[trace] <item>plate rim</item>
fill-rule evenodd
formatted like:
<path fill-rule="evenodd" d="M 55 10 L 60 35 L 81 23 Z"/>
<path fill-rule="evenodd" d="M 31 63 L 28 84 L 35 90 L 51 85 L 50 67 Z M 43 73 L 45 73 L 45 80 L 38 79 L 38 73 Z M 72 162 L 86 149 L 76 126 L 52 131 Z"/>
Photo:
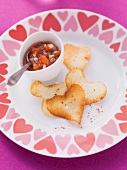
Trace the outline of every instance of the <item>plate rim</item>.
<path fill-rule="evenodd" d="M 86 10 L 80 9 L 62 8 L 64 9 L 56 9 L 48 10 L 33 14 L 27 17 L 22 19 L 16 23 L 14 24 L 6 30 L 5 31 L 2 35 L 1 33 L 0 40 L 1 40 L 4 35 L 11 29 L 15 27 L 17 25 L 24 21 L 24 22 L 30 19 L 31 18 L 33 18 L 38 15 L 38 16 L 48 13 L 46 14 L 51 13 L 52 13 L 60 11 L 65 11 L 80 12 L 94 14 L 104 19 L 106 19 L 113 22 L 118 26 L 123 29 L 127 34 L 127 29 L 123 26 L 114 20 L 108 17 L 98 13 Z M 115 144 L 111 145 L 107 146 L 109 147 L 104 148 L 101 150 L 97 152 L 91 154 L 87 153 L 87 155 L 73 155 L 69 156 L 65 155 L 59 156 L 51 154 L 45 154 L 37 152 L 34 149 L 34 151 L 29 148 L 26 148 L 28 147 L 21 144 L 23 143 L 19 143 L 11 137 L 9 136 L 8 136 L 7 132 L 3 132 L 5 131 L 0 127 L 1 132 L 12 141 L 16 144 L 32 152 L 40 154 L 46 156 L 54 157 L 63 158 L 73 158 L 86 156 L 95 154 L 101 152 L 110 148 L 114 146 L 120 142 L 124 139 L 126 138 L 126 134 L 125 133 L 125 137 L 123 133 L 124 138 L 123 136 L 122 139 L 118 140 Z"/>

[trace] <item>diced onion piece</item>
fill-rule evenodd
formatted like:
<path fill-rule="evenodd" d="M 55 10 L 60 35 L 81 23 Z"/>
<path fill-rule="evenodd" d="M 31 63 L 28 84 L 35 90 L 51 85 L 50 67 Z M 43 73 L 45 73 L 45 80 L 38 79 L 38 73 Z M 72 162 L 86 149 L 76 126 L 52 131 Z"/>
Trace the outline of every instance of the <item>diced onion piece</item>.
<path fill-rule="evenodd" d="M 47 67 L 45 66 L 47 65 L 43 64 L 43 69 Z"/>
<path fill-rule="evenodd" d="M 52 52 L 55 54 L 57 54 L 57 51 Z"/>
<path fill-rule="evenodd" d="M 55 46 L 53 44 L 48 44 L 49 48 L 51 49 Z"/>
<path fill-rule="evenodd" d="M 53 58 L 55 56 L 53 55 L 49 55 L 49 58 Z"/>
<path fill-rule="evenodd" d="M 33 60 L 36 62 L 37 60 L 38 62 L 38 58 L 36 56 Z"/>
<path fill-rule="evenodd" d="M 56 61 L 56 59 L 54 58 L 50 58 L 50 62 L 52 63 Z"/>

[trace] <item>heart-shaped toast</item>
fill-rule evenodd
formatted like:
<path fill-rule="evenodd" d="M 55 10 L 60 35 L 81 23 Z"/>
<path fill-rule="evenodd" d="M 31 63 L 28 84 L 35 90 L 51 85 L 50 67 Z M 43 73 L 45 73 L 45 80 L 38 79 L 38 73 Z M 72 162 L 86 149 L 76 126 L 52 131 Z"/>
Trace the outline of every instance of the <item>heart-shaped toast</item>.
<path fill-rule="evenodd" d="M 50 86 L 45 86 L 42 82 L 38 81 L 34 81 L 31 86 L 30 89 L 31 94 L 37 97 L 43 98 L 42 103 L 42 104 L 41 108 L 44 114 L 48 116 L 53 116 L 47 109 L 46 105 L 45 100 L 53 97 L 56 95 L 64 95 L 67 90 L 66 83 L 64 82 L 58 84 L 48 85 Z"/>
<path fill-rule="evenodd" d="M 107 89 L 105 85 L 106 84 L 102 84 L 104 83 L 97 81 L 99 82 L 87 82 L 87 81 L 83 73 L 80 69 L 74 69 L 70 71 L 66 76 L 65 81 L 68 88 L 73 84 L 78 84 L 82 87 L 85 92 L 86 98 L 86 105 L 98 102 L 103 99 L 106 95 L 107 93 Z"/>
<path fill-rule="evenodd" d="M 66 119 L 68 120 L 77 122 L 79 125 L 81 122 L 83 113 L 85 105 L 85 95 L 84 91 L 80 85 L 76 84 L 72 84 L 68 90 L 66 91 L 64 95 L 57 95 L 50 99 L 46 99 L 46 106 L 50 113 L 55 116 Z"/>
<path fill-rule="evenodd" d="M 40 97 L 45 99 L 50 98 L 51 98 L 55 95 L 63 95 L 67 89 L 66 84 L 65 82 L 59 83 L 60 84 L 55 84 L 47 86 L 45 86 L 42 82 L 38 81 L 34 81 L 31 85 L 30 90 L 31 94 L 37 97 Z"/>
<path fill-rule="evenodd" d="M 80 46 L 82 47 L 71 45 L 73 44 L 65 44 L 64 47 L 64 63 L 66 67 L 70 70 L 77 68 L 82 70 L 83 72 L 86 67 L 89 61 L 91 56 L 91 52 L 89 48 L 88 47 Z"/>

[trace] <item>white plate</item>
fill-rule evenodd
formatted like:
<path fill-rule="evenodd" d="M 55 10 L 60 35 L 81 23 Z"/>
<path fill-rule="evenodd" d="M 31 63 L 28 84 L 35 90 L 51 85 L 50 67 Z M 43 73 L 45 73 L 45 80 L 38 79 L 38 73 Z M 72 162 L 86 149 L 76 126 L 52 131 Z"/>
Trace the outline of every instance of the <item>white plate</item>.
<path fill-rule="evenodd" d="M 81 10 L 76 10 L 64 9 L 62 10 L 56 10 L 40 13 L 29 17 L 19 22 L 13 26 L 2 35 L 0 41 L 0 123 L 1 131 L 13 141 L 23 147 L 31 151 L 44 155 L 56 157 L 74 157 L 85 156 L 102 151 L 114 145 L 126 137 L 127 131 L 127 94 L 126 90 L 127 54 L 127 30 L 114 21 L 98 14 Z M 41 110 L 41 98 L 36 98 L 30 94 L 30 86 L 32 82 L 28 77 L 23 76 L 19 83 L 12 87 L 8 87 L 6 84 L 8 77 L 17 70 L 19 69 L 17 63 L 19 50 L 24 40 L 32 33 L 40 30 L 46 30 L 54 32 L 61 37 L 64 44 L 69 43 L 80 46 L 82 45 L 90 47 L 92 52 L 92 56 L 88 66 L 84 73 L 88 81 L 100 81 L 106 84 L 108 91 L 107 95 L 104 100 L 91 106 L 86 106 L 81 127 L 79 127 L 68 121 L 55 117 L 51 118 L 44 115 Z M 64 65 L 60 74 L 60 75 L 53 80 L 47 83 L 46 85 L 64 81 L 66 75 L 68 71 Z"/>

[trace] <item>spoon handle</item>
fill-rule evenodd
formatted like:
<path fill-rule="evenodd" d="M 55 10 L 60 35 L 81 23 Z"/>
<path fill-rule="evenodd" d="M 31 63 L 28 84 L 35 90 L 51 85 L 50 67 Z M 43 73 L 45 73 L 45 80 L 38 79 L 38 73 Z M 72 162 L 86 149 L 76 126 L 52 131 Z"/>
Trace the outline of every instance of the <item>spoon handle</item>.
<path fill-rule="evenodd" d="M 11 76 L 10 76 L 8 80 L 7 85 L 12 86 L 16 84 L 19 80 L 28 67 L 30 65 L 28 62 L 26 65 L 21 68 L 21 69 L 16 72 Z"/>

